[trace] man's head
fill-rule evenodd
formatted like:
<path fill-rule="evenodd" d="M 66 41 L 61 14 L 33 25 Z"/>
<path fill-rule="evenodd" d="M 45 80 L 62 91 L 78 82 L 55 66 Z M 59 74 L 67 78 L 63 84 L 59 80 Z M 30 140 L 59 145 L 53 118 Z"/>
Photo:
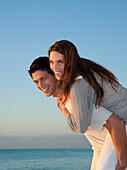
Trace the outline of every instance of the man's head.
<path fill-rule="evenodd" d="M 57 81 L 54 75 L 54 74 L 50 68 L 49 61 L 48 57 L 40 57 L 36 59 L 35 59 L 31 65 L 29 70 L 28 71 L 33 80 L 33 81 L 36 85 L 38 89 L 39 89 L 48 97 L 54 94 L 56 90 Z"/>

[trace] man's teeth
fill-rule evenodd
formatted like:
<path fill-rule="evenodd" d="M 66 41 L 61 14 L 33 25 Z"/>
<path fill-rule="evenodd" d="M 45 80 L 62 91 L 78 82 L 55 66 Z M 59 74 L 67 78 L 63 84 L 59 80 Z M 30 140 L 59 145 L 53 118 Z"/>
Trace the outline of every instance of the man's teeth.
<path fill-rule="evenodd" d="M 43 91 L 45 91 L 49 88 L 47 87 L 48 88 L 43 89 Z"/>

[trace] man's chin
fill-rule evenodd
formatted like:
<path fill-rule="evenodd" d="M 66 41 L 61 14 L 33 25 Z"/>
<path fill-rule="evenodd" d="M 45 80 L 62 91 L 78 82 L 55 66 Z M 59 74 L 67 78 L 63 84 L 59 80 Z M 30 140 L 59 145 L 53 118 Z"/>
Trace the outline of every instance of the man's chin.
<path fill-rule="evenodd" d="M 52 95 L 48 93 L 45 94 L 46 97 L 50 97 Z"/>

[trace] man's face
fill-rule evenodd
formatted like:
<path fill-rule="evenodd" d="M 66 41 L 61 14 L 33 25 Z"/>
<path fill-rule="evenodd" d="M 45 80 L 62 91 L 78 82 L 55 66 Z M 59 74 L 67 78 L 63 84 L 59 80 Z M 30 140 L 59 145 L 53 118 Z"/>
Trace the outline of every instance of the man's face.
<path fill-rule="evenodd" d="M 48 97 L 52 95 L 53 95 L 54 91 L 55 93 L 57 81 L 55 77 L 50 74 L 46 71 L 39 70 L 33 73 L 32 74 L 33 81 L 36 85 L 38 89 L 39 89 Z"/>

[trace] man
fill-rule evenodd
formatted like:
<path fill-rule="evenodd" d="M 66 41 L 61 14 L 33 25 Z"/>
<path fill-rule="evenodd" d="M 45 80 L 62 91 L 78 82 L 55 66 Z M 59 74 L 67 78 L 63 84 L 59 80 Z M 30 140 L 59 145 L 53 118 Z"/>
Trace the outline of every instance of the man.
<path fill-rule="evenodd" d="M 54 73 L 52 72 L 50 68 L 49 61 L 48 57 L 40 57 L 36 59 L 35 59 L 31 66 L 30 65 L 30 70 L 28 71 L 33 80 L 34 83 L 36 84 L 37 88 L 41 90 L 47 97 L 51 96 L 56 97 L 62 97 L 61 92 L 57 87 L 57 81 L 55 77 L 54 78 Z M 121 123 L 121 119 L 117 116 L 113 114 L 107 119 L 107 124 L 106 122 L 105 126 L 108 130 L 110 133 L 112 137 L 113 134 L 114 143 L 118 144 L 119 146 L 118 150 L 122 150 L 120 151 L 121 152 L 117 151 L 121 154 L 117 156 L 121 158 L 119 159 L 122 160 L 121 167 L 117 166 L 116 165 L 116 170 L 124 170 L 126 166 L 126 150 L 125 146 L 124 148 L 122 147 L 126 145 L 124 143 L 126 140 L 126 135 L 123 135 L 123 140 L 121 140 L 121 135 L 122 133 L 125 134 L 124 132 L 125 128 L 123 123 Z M 121 133 L 118 133 L 117 137 L 115 136 L 116 132 L 116 131 Z M 103 143 L 105 142 L 105 138 L 103 142 Z M 119 125 L 120 123 L 120 127 Z M 65 116 L 66 118 L 66 115 Z"/>
<path fill-rule="evenodd" d="M 30 70 L 28 71 L 30 75 L 37 87 L 39 89 L 48 97 L 54 94 L 55 96 L 56 90 L 57 80 L 54 76 L 54 74 L 52 70 L 50 69 L 48 57 L 40 57 L 36 59 L 35 59 L 31 66 L 30 65 Z"/>

